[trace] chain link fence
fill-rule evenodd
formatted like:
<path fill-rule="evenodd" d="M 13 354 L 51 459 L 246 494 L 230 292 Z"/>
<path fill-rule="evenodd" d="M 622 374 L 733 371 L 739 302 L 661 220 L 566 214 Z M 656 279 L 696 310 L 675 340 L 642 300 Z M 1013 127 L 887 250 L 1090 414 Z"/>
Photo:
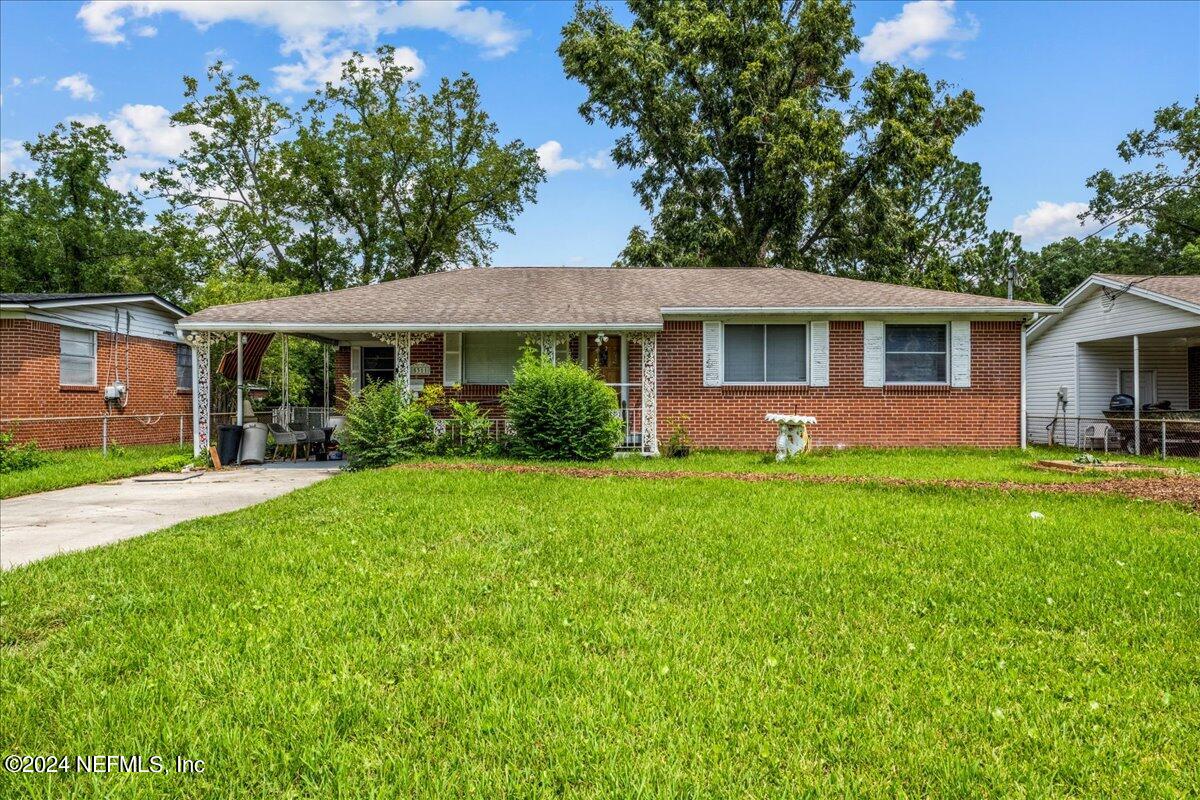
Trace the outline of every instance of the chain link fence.
<path fill-rule="evenodd" d="M 1129 412 L 1116 412 L 1096 417 L 1027 416 L 1028 443 L 1072 448 L 1083 451 L 1150 456 L 1200 458 L 1200 412 L 1147 412 L 1138 420 Z"/>

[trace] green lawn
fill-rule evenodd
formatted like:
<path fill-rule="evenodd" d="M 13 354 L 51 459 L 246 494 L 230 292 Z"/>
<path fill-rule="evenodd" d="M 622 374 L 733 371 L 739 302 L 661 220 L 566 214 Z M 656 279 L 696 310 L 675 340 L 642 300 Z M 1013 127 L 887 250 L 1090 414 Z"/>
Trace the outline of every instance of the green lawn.
<path fill-rule="evenodd" d="M 164 456 L 181 453 L 191 454 L 175 445 L 147 445 L 143 446 L 122 446 L 122 455 L 103 456 L 99 449 L 85 449 L 43 452 L 46 462 L 32 469 L 0 475 L 0 498 L 5 498 L 144 474 L 154 471 L 154 464 Z"/>
<path fill-rule="evenodd" d="M 892 477 L 925 480 L 956 479 L 993 482 L 1045 483 L 1112 478 L 1112 473 L 1092 472 L 1075 474 L 1034 468 L 1033 464 L 1040 459 L 1070 460 L 1079 454 L 1075 449 L 1032 447 L 1024 452 L 1018 448 L 991 450 L 973 448 L 819 449 L 784 463 L 776 463 L 774 454 L 737 451 L 700 451 L 682 459 L 662 458 L 649 459 L 634 455 L 601 462 L 545 465 L 564 467 L 578 466 L 619 471 L 759 472 L 773 474 L 858 475 L 868 477 Z M 1103 460 L 1137 463 L 1156 468 L 1163 467 L 1200 475 L 1200 459 L 1139 457 L 1099 454 Z M 491 463 L 526 463 L 495 458 Z M 1143 471 L 1135 474 L 1140 477 L 1158 473 Z"/>
<path fill-rule="evenodd" d="M 1175 506 L 1102 497 L 683 479 L 655 480 L 399 470 L 343 475 L 252 509 L 183 525 L 109 548 L 52 559 L 5 574 L 0 584 L 0 750 L 33 754 L 116 753 L 204 758 L 204 775 L 13 776 L 0 773 L 0 796 L 348 797 L 664 796 L 1184 796 L 1200 788 L 1200 519 Z"/>

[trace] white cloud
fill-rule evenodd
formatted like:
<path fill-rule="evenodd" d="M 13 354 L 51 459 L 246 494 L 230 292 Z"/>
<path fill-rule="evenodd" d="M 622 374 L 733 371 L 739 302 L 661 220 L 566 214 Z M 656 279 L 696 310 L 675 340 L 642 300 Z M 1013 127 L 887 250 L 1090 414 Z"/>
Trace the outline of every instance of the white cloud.
<path fill-rule="evenodd" d="M 272 69 L 276 76 L 276 87 L 283 91 L 303 91 L 324 86 L 326 82 L 339 83 L 343 63 L 352 56 L 353 50 L 344 50 L 337 53 L 328 55 L 318 51 L 301 53 L 301 62 L 277 66 Z M 413 49 L 406 47 L 396 48 L 395 55 L 397 63 L 408 66 L 413 70 L 409 77 L 418 77 L 424 70 L 424 63 Z M 368 66 L 378 66 L 379 62 L 377 58 L 368 54 L 363 57 Z"/>
<path fill-rule="evenodd" d="M 162 106 L 146 104 L 126 104 L 118 111 L 111 115 L 105 123 L 113 133 L 114 137 L 128 152 L 167 158 L 178 156 L 190 143 L 187 127 L 170 125 L 170 111 Z"/>
<path fill-rule="evenodd" d="M 1079 216 L 1087 213 L 1088 205 L 1082 202 L 1055 203 L 1048 201 L 1039 201 L 1035 207 L 1028 212 L 1015 217 L 1012 224 L 1012 231 L 1022 236 L 1022 245 L 1036 247 L 1068 237 L 1079 237 L 1088 232 L 1087 227 L 1094 229 L 1098 221 L 1086 215 L 1082 223 Z"/>
<path fill-rule="evenodd" d="M 513 25 L 503 12 L 472 6 L 465 0 L 438 2 L 411 0 L 381 2 L 306 0 L 245 0 L 238 2 L 231 0 L 91 0 L 83 5 L 77 15 L 93 40 L 111 44 L 125 42 L 127 22 L 172 13 L 202 30 L 223 21 L 237 21 L 274 29 L 282 38 L 281 53 L 299 56 L 299 61 L 276 68 L 280 89 L 310 88 L 323 82 L 322 76 L 340 73 L 340 63 L 351 49 L 369 49 L 378 43 L 379 37 L 406 28 L 436 30 L 480 48 L 485 57 L 500 57 L 512 52 L 526 33 Z M 417 67 L 421 62 L 410 48 L 401 48 Z"/>
<path fill-rule="evenodd" d="M 21 141 L 9 139 L 1 139 L 0 144 L 0 178 L 7 178 L 10 173 L 14 171 L 26 173 L 30 171 L 30 163 Z"/>
<path fill-rule="evenodd" d="M 549 140 L 536 148 L 539 165 L 551 176 L 562 172 L 582 169 L 583 165 L 580 161 L 572 158 L 563 158 L 562 153 L 563 149 L 561 144 L 554 140 Z"/>
<path fill-rule="evenodd" d="M 55 90 L 64 90 L 69 92 L 72 98 L 79 100 L 92 101 L 96 98 L 97 92 L 85 73 L 77 73 L 63 77 L 58 80 L 55 86 Z"/>
<path fill-rule="evenodd" d="M 978 35 L 979 23 L 973 15 L 965 12 L 961 21 L 956 15 L 954 0 L 916 0 L 904 4 L 900 14 L 893 18 L 876 22 L 868 35 L 864 38 L 860 58 L 864 62 L 903 60 L 920 61 L 934 54 L 932 45 L 941 42 L 961 42 L 973 39 Z M 948 55 L 954 58 L 963 58 L 962 48 L 952 47 Z"/>
<path fill-rule="evenodd" d="M 158 30 L 155 26 L 149 25 L 142 25 L 144 26 L 137 27 L 134 32 L 136 36 L 146 38 L 151 38 L 157 35 Z"/>
<path fill-rule="evenodd" d="M 603 171 L 610 171 L 615 170 L 616 166 L 612 160 L 609 150 L 603 148 L 585 159 L 588 166 L 593 169 Z"/>

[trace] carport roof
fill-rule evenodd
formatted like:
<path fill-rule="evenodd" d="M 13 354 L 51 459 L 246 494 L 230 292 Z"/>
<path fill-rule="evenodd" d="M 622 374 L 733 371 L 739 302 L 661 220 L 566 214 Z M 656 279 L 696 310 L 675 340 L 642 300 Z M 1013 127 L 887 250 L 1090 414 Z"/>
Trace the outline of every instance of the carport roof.
<path fill-rule="evenodd" d="M 1097 277 L 1131 286 L 1169 298 L 1200 305 L 1200 275 L 1163 275 L 1157 276 L 1102 274 L 1096 274 Z"/>

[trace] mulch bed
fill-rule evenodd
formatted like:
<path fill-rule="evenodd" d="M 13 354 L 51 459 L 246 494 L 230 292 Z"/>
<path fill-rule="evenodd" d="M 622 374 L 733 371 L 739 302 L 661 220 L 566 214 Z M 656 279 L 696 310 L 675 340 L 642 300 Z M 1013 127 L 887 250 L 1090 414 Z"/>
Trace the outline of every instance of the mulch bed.
<path fill-rule="evenodd" d="M 987 481 L 948 479 L 915 479 L 888 477 L 807 474 L 788 473 L 782 474 L 743 472 L 667 470 L 642 471 L 539 465 L 508 465 L 498 464 L 417 462 L 398 466 L 402 469 L 449 470 L 527 474 L 549 474 L 580 478 L 601 478 L 614 477 L 652 479 L 705 478 L 728 479 L 749 482 L 787 482 L 829 485 L 882 485 L 892 487 L 925 487 L 959 489 L 979 489 L 1060 494 L 1112 494 L 1140 500 L 1180 503 L 1191 507 L 1193 511 L 1200 512 L 1200 478 L 1178 476 L 1138 478 L 1126 477 L 1080 482 L 1042 483 L 1024 483 L 1016 481 Z"/>

